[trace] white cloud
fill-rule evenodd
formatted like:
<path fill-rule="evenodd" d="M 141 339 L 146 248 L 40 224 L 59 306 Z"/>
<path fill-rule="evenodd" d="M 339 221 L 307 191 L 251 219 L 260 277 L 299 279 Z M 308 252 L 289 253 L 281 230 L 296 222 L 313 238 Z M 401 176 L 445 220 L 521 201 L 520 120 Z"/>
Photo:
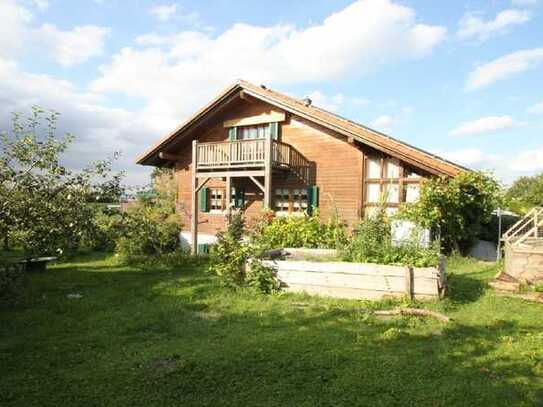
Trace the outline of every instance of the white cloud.
<path fill-rule="evenodd" d="M 497 81 L 505 79 L 529 70 L 537 68 L 543 59 L 543 48 L 535 48 L 518 51 L 508 54 L 490 62 L 477 66 L 469 75 L 465 86 L 466 90 L 474 90 L 485 87 Z"/>
<path fill-rule="evenodd" d="M 110 32 L 109 28 L 90 25 L 75 27 L 71 30 L 63 31 L 50 24 L 45 24 L 38 28 L 32 25 L 33 17 L 30 11 L 13 0 L 0 0 L 0 54 L 0 58 L 12 58 L 18 53 L 25 51 L 39 54 L 44 52 L 52 55 L 62 65 L 69 66 L 86 61 L 91 57 L 102 53 L 105 37 Z M 45 2 L 33 3 L 40 7 L 45 7 Z"/>
<path fill-rule="evenodd" d="M 531 19 L 531 12 L 526 10 L 509 9 L 499 12 L 493 20 L 484 20 L 479 15 L 471 13 L 465 14 L 459 22 L 457 34 L 458 38 L 463 39 L 475 39 L 479 41 L 484 41 L 491 37 L 507 33 L 512 26 L 523 24 Z"/>
<path fill-rule="evenodd" d="M 532 114 L 543 114 L 543 101 L 540 102 L 532 106 L 528 109 L 528 112 Z"/>
<path fill-rule="evenodd" d="M 501 157 L 500 155 L 486 152 L 477 148 L 468 148 L 464 149 L 439 153 L 439 155 L 453 162 L 473 168 L 490 168 L 500 161 Z"/>
<path fill-rule="evenodd" d="M 0 127 L 0 131 L 10 129 L 10 118 L 13 111 L 29 112 L 32 105 L 36 105 L 61 112 L 58 133 L 72 132 L 76 137 L 75 142 L 66 157 L 66 164 L 72 168 L 79 168 L 90 161 L 105 158 L 112 155 L 115 150 L 123 151 L 123 155 L 117 167 L 127 169 L 129 173 L 127 181 L 131 184 L 141 184 L 146 182 L 149 169 L 134 164 L 136 156 L 142 152 L 142 148 L 149 145 L 162 135 L 168 128 L 160 125 L 160 121 L 137 112 L 131 112 L 124 109 L 104 107 L 105 101 L 101 96 L 88 92 L 78 92 L 70 82 L 53 78 L 47 75 L 32 74 L 21 71 L 15 62 L 6 60 L 0 58 Z"/>
<path fill-rule="evenodd" d="M 509 116 L 505 115 L 503 116 L 493 116 L 485 117 L 475 120 L 461 123 L 461 124 L 450 132 L 451 135 L 456 136 L 479 135 L 500 132 L 512 128 L 518 124 Z"/>
<path fill-rule="evenodd" d="M 123 48 L 108 65 L 101 67 L 102 76 L 91 84 L 95 92 L 119 92 L 147 100 L 149 111 L 173 120 L 181 120 L 225 86 L 240 78 L 270 85 L 309 82 L 342 78 L 355 73 L 359 75 L 378 68 L 381 64 L 407 58 L 419 58 L 431 52 L 443 39 L 446 31 L 444 27 L 418 24 L 413 9 L 385 0 L 360 0 L 331 15 L 318 24 L 302 28 L 289 25 L 259 26 L 244 24 L 236 24 L 217 36 L 201 31 L 185 31 L 166 37 L 153 33 L 136 38 L 139 48 Z M 182 95 L 191 95 L 186 102 Z"/>
<path fill-rule="evenodd" d="M 371 122 L 371 127 L 373 127 L 378 130 L 385 131 L 389 131 L 392 127 L 395 121 L 394 118 L 389 115 L 384 114 L 386 115 L 381 115 Z"/>
<path fill-rule="evenodd" d="M 543 146 L 541 146 L 536 148 L 523 150 L 519 153 L 511 158 L 509 164 L 509 168 L 514 171 L 523 172 L 534 172 L 543 170 Z"/>
<path fill-rule="evenodd" d="M 312 101 L 313 105 L 327 110 L 334 111 L 334 112 L 347 105 L 351 105 L 357 107 L 366 106 L 371 102 L 367 99 L 360 97 L 355 97 L 347 96 L 342 93 L 337 93 L 333 95 L 329 95 L 322 92 L 318 90 L 312 92 L 307 95 Z"/>
<path fill-rule="evenodd" d="M 150 14 L 157 18 L 160 21 L 165 22 L 171 19 L 175 14 L 177 10 L 177 5 L 174 3 L 166 5 L 158 5 L 153 7 L 149 10 Z"/>
<path fill-rule="evenodd" d="M 26 25 L 31 21 L 32 17 L 31 13 L 25 8 L 21 6 L 14 0 L 1 0 L 0 5 L 0 57 L 12 56 L 20 50 L 20 44 L 25 43 L 27 34 Z"/>
<path fill-rule="evenodd" d="M 36 33 L 44 44 L 49 48 L 49 52 L 54 56 L 58 63 L 64 66 L 70 66 L 84 62 L 91 58 L 102 54 L 104 49 L 104 41 L 110 30 L 110 28 L 91 25 L 77 26 L 69 31 L 62 31 L 58 29 L 53 25 L 45 24 L 38 29 Z"/>

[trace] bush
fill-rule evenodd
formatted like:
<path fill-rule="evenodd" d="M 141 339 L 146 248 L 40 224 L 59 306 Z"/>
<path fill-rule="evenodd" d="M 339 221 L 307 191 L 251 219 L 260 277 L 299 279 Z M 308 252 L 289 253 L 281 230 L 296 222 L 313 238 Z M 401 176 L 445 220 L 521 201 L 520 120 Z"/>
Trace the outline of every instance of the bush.
<path fill-rule="evenodd" d="M 212 246 L 211 255 L 212 264 L 209 268 L 209 271 L 217 275 L 225 286 L 232 287 L 252 287 L 263 293 L 270 293 L 279 289 L 279 284 L 277 280 L 273 269 L 263 266 L 258 259 L 261 254 L 261 249 L 249 242 L 243 241 L 243 237 L 245 230 L 245 221 L 241 212 L 238 212 L 233 215 L 226 231 L 217 235 L 217 243 Z M 246 265 L 249 259 L 252 259 L 249 268 Z"/>
<path fill-rule="evenodd" d="M 176 251 L 180 247 L 179 236 L 181 229 L 177 216 L 173 214 L 166 215 L 159 212 L 150 207 L 139 207 L 131 210 L 123 215 L 119 232 L 119 236 L 116 240 L 116 252 L 124 261 L 131 262 L 141 260 L 141 256 L 158 256 Z"/>
<path fill-rule="evenodd" d="M 420 267 L 425 267 L 434 266 L 438 264 L 440 256 L 439 247 L 437 243 L 428 248 L 421 246 L 418 242 L 418 236 L 413 236 L 412 240 L 398 246 L 392 245 L 390 231 L 390 223 L 384 212 L 385 211 L 381 211 L 377 214 L 369 218 L 362 220 L 355 229 L 349 243 L 343 246 L 340 251 L 343 260 L 353 262 L 400 265 Z"/>
<path fill-rule="evenodd" d="M 464 172 L 453 178 L 445 177 L 437 177 L 428 179 L 423 182 L 419 199 L 416 203 L 404 205 L 399 216 L 413 221 L 419 225 L 439 231 L 441 238 L 441 243 L 446 252 L 450 252 L 455 250 L 464 251 L 469 248 L 475 239 L 481 232 L 483 225 L 489 222 L 493 211 L 501 204 L 501 187 L 495 179 L 481 172 Z"/>
<path fill-rule="evenodd" d="M 300 215 L 280 217 L 273 217 L 266 213 L 256 223 L 257 227 L 253 230 L 252 237 L 255 243 L 261 247 L 266 249 L 289 247 L 322 248 L 335 248 L 345 243 L 347 239 L 346 225 L 336 217 L 331 218 L 327 223 L 321 223 L 318 210 L 315 210 L 311 216 L 305 215 Z"/>
<path fill-rule="evenodd" d="M 181 231 L 181 225 L 178 217 L 175 212 L 174 199 L 169 195 L 158 193 L 151 198 L 140 199 L 126 211 L 122 215 L 120 221 L 108 229 L 115 238 L 115 251 L 123 261 L 130 263 L 145 261 L 146 256 L 162 256 L 169 253 L 173 253 L 180 249 L 179 235 Z"/>

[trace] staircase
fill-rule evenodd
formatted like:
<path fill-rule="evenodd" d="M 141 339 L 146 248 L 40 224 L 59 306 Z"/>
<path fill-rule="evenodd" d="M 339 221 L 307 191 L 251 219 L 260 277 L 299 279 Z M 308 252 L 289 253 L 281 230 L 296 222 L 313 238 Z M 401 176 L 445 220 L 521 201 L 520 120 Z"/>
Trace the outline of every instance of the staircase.
<path fill-rule="evenodd" d="M 502 239 L 504 243 L 519 247 L 523 245 L 532 246 L 543 246 L 543 207 L 535 207 L 530 211 L 507 231 L 503 234 Z"/>
<path fill-rule="evenodd" d="M 522 285 L 534 285 L 543 283 L 543 208 L 539 207 L 535 207 L 505 233 L 502 238 L 505 250 L 505 265 L 504 272 L 499 274 L 491 285 L 496 288 L 501 290 L 518 291 Z"/>

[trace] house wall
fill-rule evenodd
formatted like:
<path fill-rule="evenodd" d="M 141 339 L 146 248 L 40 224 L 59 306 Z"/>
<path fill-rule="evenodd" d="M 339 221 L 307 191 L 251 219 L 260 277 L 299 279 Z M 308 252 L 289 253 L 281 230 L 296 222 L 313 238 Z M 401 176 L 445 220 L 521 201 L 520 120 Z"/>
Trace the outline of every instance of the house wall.
<path fill-rule="evenodd" d="M 364 151 L 356 144 L 347 142 L 346 137 L 319 126 L 302 118 L 287 115 L 287 121 L 280 123 L 280 137 L 282 141 L 295 147 L 313 166 L 316 184 L 319 188 L 319 210 L 324 220 L 336 214 L 350 225 L 354 225 L 362 215 L 363 208 L 364 170 Z M 241 102 L 226 113 L 217 116 L 198 137 L 199 142 L 223 141 L 228 139 L 227 129 L 223 128 L 223 121 L 267 113 L 273 108 L 262 102 Z M 185 230 L 190 230 L 191 194 L 192 183 L 191 174 L 192 144 L 188 140 L 183 149 L 175 153 L 182 157 L 176 164 L 178 188 L 178 208 Z M 259 215 L 262 209 L 263 193 L 249 178 L 233 178 L 233 186 L 244 186 L 246 194 L 246 215 L 249 220 Z M 199 233 L 215 234 L 225 228 L 225 215 L 199 212 Z M 277 175 L 272 182 L 272 200 L 276 188 L 304 187 L 296 178 Z M 205 186 L 210 187 L 225 187 L 225 182 L 220 179 L 212 179 Z"/>

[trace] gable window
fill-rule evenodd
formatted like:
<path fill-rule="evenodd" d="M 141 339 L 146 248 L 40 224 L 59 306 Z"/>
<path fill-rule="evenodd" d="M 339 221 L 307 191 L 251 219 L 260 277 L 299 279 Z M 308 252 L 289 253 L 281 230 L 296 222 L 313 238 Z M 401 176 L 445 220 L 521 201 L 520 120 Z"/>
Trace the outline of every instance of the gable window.
<path fill-rule="evenodd" d="M 387 213 L 392 214 L 396 213 L 400 204 L 405 202 L 410 203 L 415 202 L 419 196 L 421 175 L 418 172 L 405 165 L 395 158 L 377 155 L 366 157 L 365 168 L 364 193 L 364 211 L 366 216 L 370 216 L 377 211 L 380 206 L 384 206 Z"/>

